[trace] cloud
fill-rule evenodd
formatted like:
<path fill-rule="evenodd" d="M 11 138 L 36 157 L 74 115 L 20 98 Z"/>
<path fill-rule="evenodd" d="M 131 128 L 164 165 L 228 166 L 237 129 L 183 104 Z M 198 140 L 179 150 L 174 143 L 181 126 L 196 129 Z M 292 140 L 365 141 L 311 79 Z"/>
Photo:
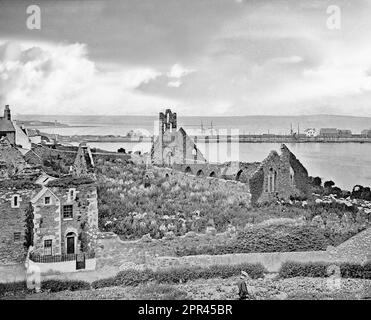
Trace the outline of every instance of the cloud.
<path fill-rule="evenodd" d="M 174 64 L 171 68 L 169 72 L 167 74 L 168 77 L 173 78 L 180 78 L 185 76 L 195 71 L 194 69 L 188 69 L 179 64 Z"/>
<path fill-rule="evenodd" d="M 171 81 L 167 83 L 169 84 L 167 84 L 169 87 L 173 87 L 177 88 L 181 86 L 182 84 L 183 83 L 179 80 L 175 80 L 177 81 Z"/>
<path fill-rule="evenodd" d="M 115 114 L 142 112 L 151 108 L 156 108 L 159 104 L 174 102 L 169 99 L 157 96 L 151 97 L 137 91 L 137 87 L 159 76 L 159 72 L 148 67 L 113 65 L 106 69 L 101 65 L 97 66 L 94 62 L 89 59 L 87 47 L 83 44 L 48 44 L 48 46 L 29 46 L 15 42 L 8 42 L 0 45 L 0 91 L 1 103 L 12 105 L 15 112 L 24 113 L 73 114 L 77 113 L 94 114 Z"/>

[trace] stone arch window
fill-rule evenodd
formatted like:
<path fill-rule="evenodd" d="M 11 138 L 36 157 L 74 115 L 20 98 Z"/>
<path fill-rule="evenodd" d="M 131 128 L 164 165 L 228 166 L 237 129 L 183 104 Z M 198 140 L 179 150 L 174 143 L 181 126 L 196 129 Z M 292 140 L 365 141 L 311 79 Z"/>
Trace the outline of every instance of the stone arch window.
<path fill-rule="evenodd" d="M 185 170 L 185 173 L 192 173 L 192 171 L 190 167 L 188 165 Z"/>
<path fill-rule="evenodd" d="M 275 192 L 276 190 L 276 188 L 277 172 L 272 168 L 269 169 L 268 178 L 268 192 L 271 193 Z"/>
<path fill-rule="evenodd" d="M 204 176 L 204 172 L 200 169 L 201 170 L 198 170 L 196 175 L 199 176 Z"/>
<path fill-rule="evenodd" d="M 295 173 L 292 167 L 290 167 L 290 180 L 292 185 L 295 185 Z"/>
<path fill-rule="evenodd" d="M 216 173 L 213 171 L 208 175 L 211 177 L 216 177 Z"/>
<path fill-rule="evenodd" d="M 197 150 L 195 145 L 194 148 L 192 150 L 192 155 L 195 161 L 196 159 L 197 161 Z"/>
<path fill-rule="evenodd" d="M 241 177 L 241 175 L 243 171 L 244 170 L 242 170 L 238 171 L 238 173 L 236 175 L 236 180 L 239 181 Z"/>

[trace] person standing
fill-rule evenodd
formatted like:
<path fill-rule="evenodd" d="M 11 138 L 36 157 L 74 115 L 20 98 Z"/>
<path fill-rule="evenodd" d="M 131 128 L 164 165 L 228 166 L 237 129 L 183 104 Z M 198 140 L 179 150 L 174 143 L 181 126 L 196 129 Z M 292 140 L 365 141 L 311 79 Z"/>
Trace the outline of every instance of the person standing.
<path fill-rule="evenodd" d="M 241 271 L 240 279 L 238 283 L 237 284 L 238 288 L 239 300 L 255 300 L 254 289 L 252 286 L 248 285 L 247 281 L 251 279 L 247 273 L 245 271 Z"/>

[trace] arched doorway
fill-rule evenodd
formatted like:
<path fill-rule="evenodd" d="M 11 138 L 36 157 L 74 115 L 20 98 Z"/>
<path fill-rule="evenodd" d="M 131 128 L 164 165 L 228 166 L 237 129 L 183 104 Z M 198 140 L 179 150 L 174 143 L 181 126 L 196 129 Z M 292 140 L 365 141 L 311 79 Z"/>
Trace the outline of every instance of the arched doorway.
<path fill-rule="evenodd" d="M 186 167 L 185 172 L 186 173 L 192 173 L 192 171 L 190 167 L 188 167 L 190 166 Z"/>
<path fill-rule="evenodd" d="M 66 236 L 66 253 L 69 254 L 75 254 L 76 252 L 76 234 L 73 232 L 68 232 Z"/>
<path fill-rule="evenodd" d="M 204 174 L 204 173 L 201 169 L 199 170 L 198 170 L 196 175 L 199 176 L 203 176 Z"/>
<path fill-rule="evenodd" d="M 236 176 L 236 180 L 239 181 L 240 181 L 241 175 L 243 171 L 244 170 L 240 170 L 240 172 L 239 170 Z"/>
<path fill-rule="evenodd" d="M 211 177 L 216 177 L 216 173 L 213 171 L 208 175 Z"/>

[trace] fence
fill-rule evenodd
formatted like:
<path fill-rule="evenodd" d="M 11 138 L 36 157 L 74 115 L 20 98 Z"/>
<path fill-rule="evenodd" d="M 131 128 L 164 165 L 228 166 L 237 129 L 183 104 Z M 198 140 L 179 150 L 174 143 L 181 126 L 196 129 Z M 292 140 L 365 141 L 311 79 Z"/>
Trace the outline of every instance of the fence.
<path fill-rule="evenodd" d="M 91 253 L 68 254 L 45 256 L 33 254 L 31 253 L 29 257 L 33 262 L 40 263 L 55 263 L 69 261 L 75 261 L 79 258 L 85 257 L 83 258 L 87 259 L 91 259 L 96 257 L 94 252 L 89 252 Z"/>

